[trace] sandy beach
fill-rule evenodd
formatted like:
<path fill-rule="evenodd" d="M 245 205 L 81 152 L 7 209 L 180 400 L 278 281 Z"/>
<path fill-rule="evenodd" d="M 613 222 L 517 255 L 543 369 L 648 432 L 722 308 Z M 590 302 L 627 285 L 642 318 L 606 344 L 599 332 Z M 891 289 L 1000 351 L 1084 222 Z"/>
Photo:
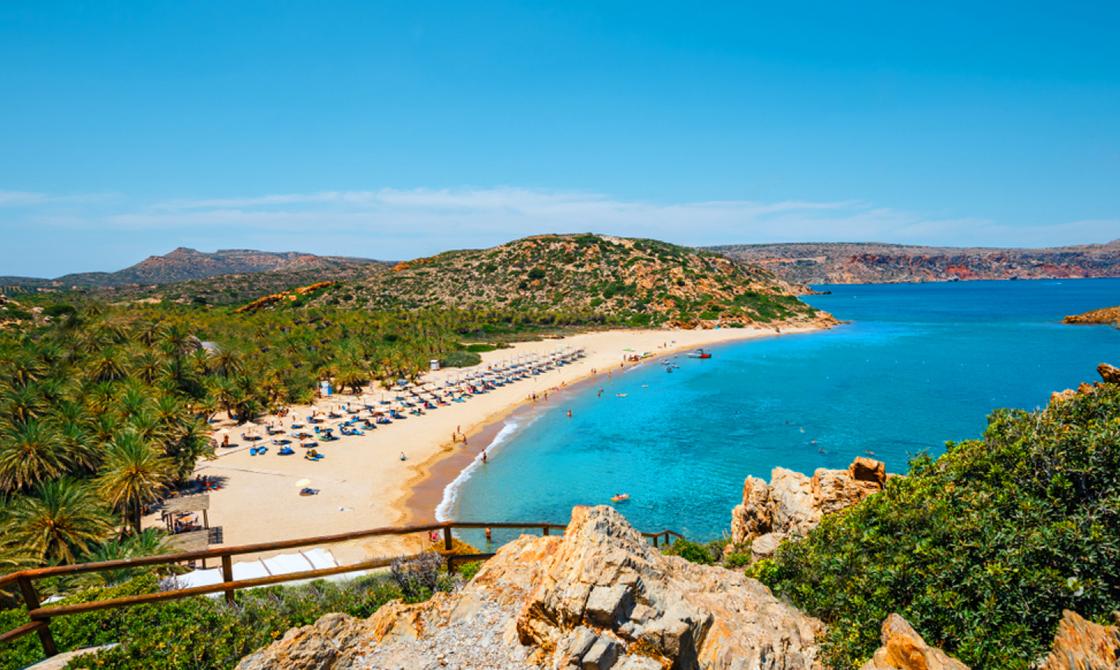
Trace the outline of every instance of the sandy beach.
<path fill-rule="evenodd" d="M 478 453 L 492 437 L 484 432 L 520 406 L 555 389 L 568 387 L 593 375 L 616 371 L 627 357 L 646 353 L 657 356 L 721 343 L 776 335 L 772 328 L 707 330 L 630 330 L 602 331 L 525 343 L 482 354 L 482 364 L 473 368 L 447 369 L 427 374 L 422 381 L 440 383 L 521 355 L 547 354 L 563 348 L 582 348 L 586 355 L 578 361 L 456 403 L 369 430 L 360 436 L 346 436 L 318 447 L 325 458 L 317 462 L 306 461 L 298 445 L 294 456 L 279 456 L 275 444 L 263 455 L 250 455 L 252 443 L 240 441 L 240 429 L 231 428 L 231 440 L 238 446 L 217 449 L 216 459 L 200 462 L 195 474 L 223 478 L 224 487 L 210 494 L 209 524 L 222 527 L 224 544 L 244 544 L 344 532 L 433 518 L 430 510 L 417 509 L 417 504 L 436 506 L 438 494 Z M 341 563 L 394 554 L 427 538 L 380 539 L 335 545 L 331 549 Z M 360 397 L 341 394 L 319 401 L 314 408 L 321 410 L 356 400 Z M 313 496 L 300 496 L 296 482 L 307 478 L 318 493 Z M 296 406 L 291 413 L 302 419 L 311 413 L 312 407 Z M 456 429 L 467 435 L 467 445 L 451 441 Z M 813 327 L 783 329 L 785 333 L 808 332 Z M 409 494 L 419 486 L 428 494 L 414 497 Z M 379 398 L 383 391 L 376 386 L 369 393 Z M 276 421 L 276 417 L 264 417 L 258 423 Z M 146 523 L 159 524 L 154 514 Z"/>

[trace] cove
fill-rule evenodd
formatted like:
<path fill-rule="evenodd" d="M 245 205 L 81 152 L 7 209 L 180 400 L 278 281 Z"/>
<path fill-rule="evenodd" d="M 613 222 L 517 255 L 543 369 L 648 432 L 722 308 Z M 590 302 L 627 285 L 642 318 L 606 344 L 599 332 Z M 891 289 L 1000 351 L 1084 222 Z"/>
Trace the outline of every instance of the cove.
<path fill-rule="evenodd" d="M 671 374 L 657 359 L 586 386 L 543 409 L 511 416 L 489 461 L 450 486 L 442 508 L 456 519 L 500 519 L 565 522 L 575 504 L 608 504 L 613 493 L 628 492 L 632 499 L 617 506 L 641 530 L 675 529 L 699 541 L 717 537 L 728 528 L 730 508 L 740 501 L 742 481 L 748 474 L 767 478 L 776 465 L 808 473 L 819 467 L 842 468 L 860 454 L 885 460 L 889 472 L 905 472 L 909 458 L 923 451 L 939 455 L 946 441 L 979 437 L 989 412 L 1000 407 L 1032 409 L 1045 405 L 1051 392 L 1096 379 L 1095 364 L 1104 361 L 1120 362 L 1120 330 L 1106 326 L 1068 326 L 1060 323 L 1062 316 L 1120 303 L 1120 279 L 823 286 L 832 293 L 805 299 L 848 323 L 831 331 L 742 342 L 716 348 L 710 361 L 676 356 Z"/>

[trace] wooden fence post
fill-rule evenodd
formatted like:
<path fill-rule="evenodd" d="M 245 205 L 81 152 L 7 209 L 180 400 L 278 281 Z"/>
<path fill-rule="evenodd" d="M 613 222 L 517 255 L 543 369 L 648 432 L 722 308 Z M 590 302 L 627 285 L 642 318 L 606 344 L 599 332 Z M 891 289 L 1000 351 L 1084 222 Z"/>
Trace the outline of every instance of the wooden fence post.
<path fill-rule="evenodd" d="M 226 554 L 226 555 L 221 556 L 222 572 L 224 582 L 233 582 L 232 560 L 230 555 Z M 235 590 L 231 589 L 228 589 L 224 591 L 227 604 L 233 605 L 235 601 Z"/>
<path fill-rule="evenodd" d="M 655 535 L 654 535 L 652 539 L 652 543 L 654 548 L 657 548 L 659 545 L 659 536 Z"/>
<path fill-rule="evenodd" d="M 444 547 L 446 551 L 450 552 L 453 548 L 452 530 L 449 525 L 444 527 L 443 531 L 444 541 Z"/>
<path fill-rule="evenodd" d="M 27 577 L 22 576 L 18 578 L 18 583 L 25 603 L 29 611 L 39 608 L 41 604 L 31 579 Z M 45 619 L 46 625 L 39 628 L 37 632 L 42 645 L 45 656 L 49 657 L 57 655 L 58 651 L 49 629 L 50 619 L 49 617 Z"/>
<path fill-rule="evenodd" d="M 549 536 L 550 534 L 550 528 L 547 526 L 543 526 L 542 529 L 542 535 L 545 536 Z"/>

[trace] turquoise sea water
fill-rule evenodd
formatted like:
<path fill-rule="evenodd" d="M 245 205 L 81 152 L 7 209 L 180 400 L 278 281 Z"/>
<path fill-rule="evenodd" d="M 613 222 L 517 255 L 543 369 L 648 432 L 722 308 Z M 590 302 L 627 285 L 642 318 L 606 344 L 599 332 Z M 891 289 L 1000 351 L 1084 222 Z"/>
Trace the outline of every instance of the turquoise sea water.
<path fill-rule="evenodd" d="M 636 527 L 645 530 L 672 528 L 698 539 L 716 538 L 729 526 L 729 511 L 739 500 L 745 475 L 767 478 L 776 465 L 808 473 L 818 467 L 843 468 L 857 455 L 871 454 L 887 463 L 889 471 L 904 472 L 909 457 L 924 450 L 940 454 L 945 441 L 980 436 L 988 413 L 996 407 L 1036 408 L 1046 403 L 1050 392 L 1097 379 L 1095 365 L 1106 359 L 1120 364 L 1120 330 L 1106 326 L 1065 326 L 1061 316 L 1120 303 L 1120 279 L 1066 281 L 1020 281 L 887 285 L 828 286 L 832 294 L 807 298 L 812 304 L 852 323 L 831 331 L 758 340 L 716 347 L 713 360 L 677 358 L 680 368 L 669 375 L 656 360 L 577 392 L 541 411 L 509 420 L 487 465 L 478 467 L 450 490 L 443 512 L 456 519 L 566 521 L 573 504 L 606 503 L 616 491 L 630 492 L 631 500 L 618 506 Z"/>

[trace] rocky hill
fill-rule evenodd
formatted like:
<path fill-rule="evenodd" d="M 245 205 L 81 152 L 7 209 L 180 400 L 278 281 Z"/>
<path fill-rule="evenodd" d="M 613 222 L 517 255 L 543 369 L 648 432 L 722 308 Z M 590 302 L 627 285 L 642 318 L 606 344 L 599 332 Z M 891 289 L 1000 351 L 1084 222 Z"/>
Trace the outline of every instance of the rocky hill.
<path fill-rule="evenodd" d="M 802 322 L 818 318 L 818 313 L 795 297 L 800 288 L 781 280 L 757 266 L 736 262 L 717 254 L 650 240 L 586 234 L 531 236 L 489 249 L 454 251 L 398 264 L 392 270 L 330 293 L 333 300 L 344 294 L 348 303 L 366 308 L 452 306 L 463 308 L 495 308 L 573 312 L 598 315 L 637 326 L 658 325 L 704 326 Z"/>
<path fill-rule="evenodd" d="M 242 249 L 219 250 L 214 252 L 203 252 L 184 247 L 180 247 L 163 256 L 152 256 L 132 266 L 114 272 L 93 272 L 68 274 L 51 280 L 15 277 L 0 277 L 1 285 L 26 285 L 30 287 L 83 288 L 159 285 L 230 275 L 241 275 L 262 273 L 331 274 L 382 263 L 373 260 L 347 257 L 321 256 L 299 252 L 270 252 Z"/>
<path fill-rule="evenodd" d="M 889 283 L 991 279 L 1022 279 L 1112 277 L 1120 276 L 1120 239 L 1106 244 L 1033 249 L 1019 248 L 966 248 L 911 246 L 868 243 L 803 243 L 718 246 L 709 249 L 736 259 L 758 264 L 788 281 L 801 284 Z"/>

